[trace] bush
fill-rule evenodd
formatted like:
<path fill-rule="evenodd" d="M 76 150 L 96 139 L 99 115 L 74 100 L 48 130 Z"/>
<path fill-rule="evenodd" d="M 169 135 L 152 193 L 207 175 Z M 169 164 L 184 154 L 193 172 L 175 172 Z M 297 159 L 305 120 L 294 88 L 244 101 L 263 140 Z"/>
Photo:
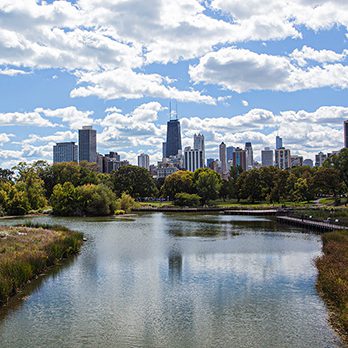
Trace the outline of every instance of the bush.
<path fill-rule="evenodd" d="M 63 216 L 105 216 L 114 214 L 114 210 L 116 209 L 116 198 L 114 194 L 110 189 L 103 185 L 86 184 L 81 186 L 75 187 L 69 182 L 65 182 L 63 186 L 59 184 L 54 187 L 51 199 L 53 214 Z"/>
<path fill-rule="evenodd" d="M 201 197 L 198 195 L 196 194 L 180 193 L 175 194 L 174 205 L 182 207 L 186 206 L 191 207 L 196 207 L 200 205 Z"/>
<path fill-rule="evenodd" d="M 121 210 L 128 213 L 129 212 L 134 208 L 136 208 L 138 205 L 132 197 L 124 192 L 121 196 L 116 202 L 116 209 L 120 211 Z"/>

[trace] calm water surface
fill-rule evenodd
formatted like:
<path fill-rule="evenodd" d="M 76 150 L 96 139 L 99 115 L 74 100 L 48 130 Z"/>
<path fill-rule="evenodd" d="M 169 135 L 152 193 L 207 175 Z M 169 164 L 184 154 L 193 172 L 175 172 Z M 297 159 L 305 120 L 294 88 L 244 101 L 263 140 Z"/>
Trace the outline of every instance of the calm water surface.
<path fill-rule="evenodd" d="M 319 236 L 277 224 L 270 220 L 255 217 L 200 215 L 176 215 L 156 213 L 139 215 L 131 219 L 72 219 L 43 217 L 32 219 L 37 221 L 62 224 L 85 233 L 88 240 L 84 245 L 80 255 L 57 272 L 42 279 L 24 301 L 13 301 L 9 308 L 0 311 L 0 347 L 259 347 L 314 347 L 342 347 L 338 338 L 328 324 L 326 308 L 316 292 L 315 285 L 317 273 L 312 260 L 321 253 L 321 241 Z M 19 223 L 15 220 L 3 222 L 8 224 Z"/>

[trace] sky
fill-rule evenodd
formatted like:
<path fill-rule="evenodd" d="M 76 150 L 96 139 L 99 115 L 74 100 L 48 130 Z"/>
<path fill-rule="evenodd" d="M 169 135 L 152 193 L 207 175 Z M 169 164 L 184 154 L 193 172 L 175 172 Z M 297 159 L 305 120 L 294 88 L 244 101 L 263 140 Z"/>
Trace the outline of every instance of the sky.
<path fill-rule="evenodd" d="M 98 152 L 118 151 L 122 158 L 136 164 L 138 154 L 144 152 L 150 154 L 150 162 L 154 163 L 162 158 L 162 143 L 165 139 L 170 100 L 176 101 L 182 130 L 183 146 L 192 146 L 194 133 L 202 132 L 206 141 L 206 157 L 218 158 L 218 145 L 223 141 L 229 146 L 244 146 L 246 141 L 252 141 L 255 159 L 260 160 L 260 150 L 267 146 L 274 148 L 276 135 L 282 136 L 285 147 L 290 148 L 292 153 L 314 159 L 314 153 L 335 151 L 343 147 L 343 121 L 348 119 L 348 0 L 342 0 L 201 0 L 86 0 L 64 1 L 0 0 L 0 167 L 9 168 L 21 161 L 52 160 L 52 147 L 56 142 L 77 141 L 77 130 L 85 125 L 92 125 L 97 129 Z"/>

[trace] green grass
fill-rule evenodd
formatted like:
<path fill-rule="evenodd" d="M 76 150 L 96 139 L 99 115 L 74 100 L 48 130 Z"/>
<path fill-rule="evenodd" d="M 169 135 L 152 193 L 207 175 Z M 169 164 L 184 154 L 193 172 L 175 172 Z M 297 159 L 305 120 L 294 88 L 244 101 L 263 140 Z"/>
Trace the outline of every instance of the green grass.
<path fill-rule="evenodd" d="M 173 202 L 171 201 L 167 201 L 163 202 L 140 202 L 140 206 L 143 207 L 156 207 L 161 208 L 171 206 L 173 206 Z"/>
<path fill-rule="evenodd" d="M 0 226 L 0 305 L 6 303 L 9 297 L 17 292 L 29 281 L 49 267 L 56 264 L 63 259 L 78 252 L 82 244 L 83 237 L 81 233 L 68 230 L 67 228 L 61 226 L 55 225 L 54 226 L 28 223 L 24 225 L 12 227 Z"/>
<path fill-rule="evenodd" d="M 238 209 L 266 209 L 279 208 L 284 206 L 293 208 L 300 207 L 305 207 L 310 206 L 314 203 L 312 202 L 291 202 L 271 203 L 263 202 L 251 203 L 246 201 L 242 201 L 238 202 L 235 200 L 227 200 L 225 201 L 221 200 L 211 201 L 211 205 L 216 205 L 214 206 L 222 207 Z"/>
<path fill-rule="evenodd" d="M 319 271 L 317 283 L 317 288 L 331 310 L 331 320 L 333 324 L 342 334 L 344 339 L 348 342 L 348 231 L 341 231 L 324 234 L 322 235 L 323 245 L 323 255 L 316 260 L 316 264 Z"/>

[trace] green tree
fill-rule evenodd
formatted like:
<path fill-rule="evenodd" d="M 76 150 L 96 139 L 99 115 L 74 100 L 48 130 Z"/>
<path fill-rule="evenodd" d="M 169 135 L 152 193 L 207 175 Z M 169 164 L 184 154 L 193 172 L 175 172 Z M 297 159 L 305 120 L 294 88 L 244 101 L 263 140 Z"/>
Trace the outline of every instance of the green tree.
<path fill-rule="evenodd" d="M 246 199 L 251 202 L 253 203 L 257 201 L 261 200 L 262 196 L 261 195 L 262 191 L 261 186 L 261 180 L 259 170 L 255 169 L 254 169 L 243 172 L 240 176 L 239 176 L 237 181 L 240 193 L 241 198 Z"/>
<path fill-rule="evenodd" d="M 332 195 L 336 199 L 338 195 L 344 193 L 345 187 L 341 174 L 338 170 L 334 168 L 320 167 L 314 174 L 313 180 L 315 184 L 315 193 L 318 195 Z"/>
<path fill-rule="evenodd" d="M 52 194 L 50 198 L 50 202 L 53 210 L 53 214 L 57 215 L 66 216 L 70 216 L 77 215 L 78 203 L 77 204 L 78 199 L 74 185 L 68 181 L 63 184 L 58 184 L 54 186 Z"/>
<path fill-rule="evenodd" d="M 11 191 L 9 192 L 7 206 L 7 214 L 12 215 L 24 215 L 28 213 L 31 207 L 25 190 L 20 190 L 19 187 L 21 185 L 13 185 Z"/>
<path fill-rule="evenodd" d="M 328 158 L 324 163 L 324 167 L 333 168 L 339 171 L 340 174 L 346 186 L 347 189 L 348 187 L 348 148 L 343 148 L 340 152 Z"/>
<path fill-rule="evenodd" d="M 163 185 L 161 190 L 162 196 L 166 197 L 168 196 L 172 201 L 176 194 L 184 192 L 185 193 L 193 193 L 193 173 L 189 171 L 180 170 L 166 177 Z"/>
<path fill-rule="evenodd" d="M 113 183 L 114 191 L 119 198 L 123 192 L 130 194 L 133 198 L 146 197 L 151 197 L 156 196 L 158 192 L 154 180 L 147 169 L 135 166 L 129 165 L 130 166 L 125 166 L 116 171 L 112 173 L 113 179 Z"/>
<path fill-rule="evenodd" d="M 184 193 L 182 192 L 183 193 L 178 193 L 175 195 L 174 204 L 174 205 L 182 207 L 188 206 L 189 207 L 196 207 L 200 205 L 201 198 L 199 195 L 195 194 Z"/>
<path fill-rule="evenodd" d="M 214 200 L 218 198 L 222 183 L 219 174 L 213 170 L 208 168 L 200 168 L 195 171 L 193 177 L 193 184 L 197 194 L 202 198 L 202 203 L 207 204 L 210 200 Z"/>
<path fill-rule="evenodd" d="M 314 197 L 314 193 L 311 189 L 307 179 L 305 178 L 298 178 L 294 186 L 293 197 L 294 200 L 299 201 L 309 201 L 313 199 Z"/>

